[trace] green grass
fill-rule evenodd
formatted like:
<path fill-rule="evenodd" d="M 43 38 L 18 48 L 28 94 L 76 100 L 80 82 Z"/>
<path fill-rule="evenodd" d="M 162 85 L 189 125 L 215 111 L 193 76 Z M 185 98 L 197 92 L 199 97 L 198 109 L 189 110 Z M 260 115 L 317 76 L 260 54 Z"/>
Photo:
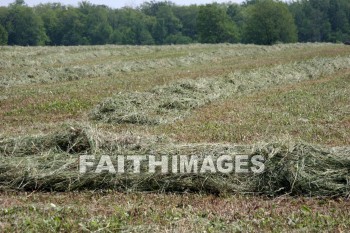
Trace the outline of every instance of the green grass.
<path fill-rule="evenodd" d="M 71 100 L 55 101 L 51 102 L 38 104 L 30 104 L 25 107 L 24 107 L 11 111 L 5 113 L 6 116 L 12 116 L 31 115 L 35 115 L 49 113 L 66 113 L 75 115 L 76 114 L 88 109 L 91 105 L 92 104 L 88 102 L 84 102 L 77 100 Z"/>
<path fill-rule="evenodd" d="M 3 193 L 1 198 L 2 206 L 0 213 L 0 229 L 4 232 L 88 232 L 92 231 L 113 232 L 164 232 L 168 231 L 183 232 L 259 232 L 263 231 L 276 232 L 345 232 L 350 230 L 349 209 L 349 201 L 338 199 L 334 200 L 284 197 L 272 199 L 262 197 L 232 196 L 224 196 L 220 197 L 195 194 L 176 195 L 172 194 L 147 194 L 143 193 L 125 194 L 111 192 L 101 193 L 85 193 L 53 193 L 49 194 L 33 193 Z"/>

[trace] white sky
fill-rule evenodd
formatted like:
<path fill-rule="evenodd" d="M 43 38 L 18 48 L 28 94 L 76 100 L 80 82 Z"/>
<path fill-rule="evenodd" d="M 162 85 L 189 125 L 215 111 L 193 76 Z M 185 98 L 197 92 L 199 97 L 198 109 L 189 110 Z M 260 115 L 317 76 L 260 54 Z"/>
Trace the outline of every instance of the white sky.
<path fill-rule="evenodd" d="M 98 5 L 106 5 L 112 8 L 120 8 L 126 6 L 132 7 L 136 7 L 138 6 L 144 2 L 146 2 L 146 0 L 89 0 L 90 3 Z M 174 0 L 170 1 L 178 5 L 205 4 L 215 2 L 221 3 L 225 2 L 229 2 L 240 3 L 244 1 L 242 0 L 215 0 L 217 1 L 211 0 Z M 41 3 L 54 2 L 59 2 L 65 5 L 70 5 L 77 6 L 78 2 L 80 2 L 80 0 L 25 0 L 26 4 L 30 6 L 36 5 Z M 6 6 L 9 4 L 14 2 L 14 0 L 0 0 L 0 6 Z"/>

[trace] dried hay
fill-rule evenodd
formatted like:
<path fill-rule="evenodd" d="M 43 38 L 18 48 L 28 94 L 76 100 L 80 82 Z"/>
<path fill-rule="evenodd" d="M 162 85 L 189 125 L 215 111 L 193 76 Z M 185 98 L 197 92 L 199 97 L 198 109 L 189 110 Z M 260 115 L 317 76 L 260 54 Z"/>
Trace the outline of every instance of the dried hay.
<path fill-rule="evenodd" d="M 33 155 L 39 153 L 43 151 L 64 152 L 70 153 L 89 152 L 91 148 L 91 143 L 84 129 L 73 126 L 64 126 L 62 129 L 56 132 L 51 135 L 27 136 L 19 138 L 7 138 L 0 141 L 0 152 L 2 156 L 22 156 Z"/>
<path fill-rule="evenodd" d="M 35 83 L 51 83 L 81 79 L 101 77 L 117 77 L 125 73 L 129 73 L 143 71 L 149 71 L 179 67 L 177 68 L 181 69 L 198 64 L 211 64 L 228 58 L 249 59 L 253 57 L 273 57 L 277 53 L 294 51 L 296 52 L 311 49 L 322 48 L 328 44 L 322 43 L 311 43 L 309 44 L 288 44 L 269 46 L 230 44 L 203 45 L 199 44 L 187 45 L 165 46 L 118 46 L 114 45 L 94 46 L 25 47 L 15 46 L 6 46 L 0 47 L 1 54 L 0 61 L 0 85 L 5 87 Z M 327 46 L 337 46 L 330 44 Z"/>
<path fill-rule="evenodd" d="M 190 114 L 191 110 L 198 108 L 214 101 L 235 95 L 240 95 L 275 86 L 289 84 L 311 79 L 315 79 L 321 76 L 329 75 L 341 69 L 347 69 L 350 65 L 350 57 L 340 57 L 336 58 L 318 58 L 307 61 L 283 65 L 279 65 L 271 68 L 262 68 L 246 72 L 237 72 L 230 74 L 225 77 L 207 78 L 179 81 L 168 85 L 156 87 L 149 91 L 144 92 L 124 93 L 119 93 L 114 96 L 103 101 L 95 107 L 91 114 L 91 119 L 105 122 L 118 124 L 122 123 L 151 125 L 167 123 L 171 123 Z"/>
<path fill-rule="evenodd" d="M 81 190 L 112 189 L 126 192 L 133 191 L 172 192 L 238 193 L 254 193 L 275 196 L 284 194 L 314 196 L 350 196 L 350 147 L 334 148 L 327 148 L 301 143 L 290 143 L 286 142 L 264 143 L 253 145 L 209 144 L 192 144 L 180 145 L 167 142 L 160 143 L 155 140 L 145 139 L 135 136 L 102 135 L 88 127 L 73 126 L 74 130 L 68 127 L 58 133 L 46 136 L 11 139 L 4 139 L 0 141 L 0 189 L 64 191 Z M 256 155 L 263 155 L 266 159 L 264 172 L 260 174 L 210 173 L 178 174 L 145 173 L 138 174 L 128 173 L 122 174 L 96 173 L 90 172 L 83 174 L 79 174 L 79 154 L 93 153 L 97 158 L 101 155 L 166 155 L 170 157 L 177 155 L 198 155 L 198 161 L 201 165 L 206 155 L 215 158 L 221 155 L 230 155 L 235 156 L 239 154 Z M 43 142 L 42 146 L 38 146 L 38 141 Z M 33 151 L 32 145 L 37 145 Z M 61 142 L 65 142 L 63 148 Z"/>

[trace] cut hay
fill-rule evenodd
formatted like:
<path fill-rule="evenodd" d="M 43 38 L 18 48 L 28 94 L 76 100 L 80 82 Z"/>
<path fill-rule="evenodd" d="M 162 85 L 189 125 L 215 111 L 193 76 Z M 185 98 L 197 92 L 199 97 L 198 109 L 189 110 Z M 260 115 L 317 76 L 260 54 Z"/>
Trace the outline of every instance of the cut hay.
<path fill-rule="evenodd" d="M 317 78 L 331 74 L 340 70 L 350 67 L 350 57 L 340 57 L 336 58 L 317 58 L 306 61 L 283 65 L 279 65 L 271 68 L 262 68 L 246 72 L 237 72 L 230 74 L 225 77 L 207 78 L 192 80 L 179 81 L 168 85 L 156 87 L 149 91 L 144 92 L 124 93 L 119 93 L 114 96 L 103 101 L 95 107 L 91 114 L 91 119 L 111 123 L 119 124 L 123 123 L 132 124 L 153 125 L 158 124 L 171 123 L 190 114 L 192 110 L 217 100 L 231 96 L 244 94 L 271 87 L 290 84 Z"/>
<path fill-rule="evenodd" d="M 60 127 L 60 129 L 50 134 L 44 135 L 39 135 L 16 137 L 8 138 L 0 137 L 0 157 L 11 157 L 39 156 L 44 152 L 56 154 L 66 154 L 97 153 L 100 151 L 117 151 L 121 149 L 139 148 L 141 144 L 146 144 L 161 140 L 161 137 L 153 137 L 148 135 L 141 138 L 130 133 L 126 133 L 122 135 L 116 135 L 106 132 L 98 131 L 92 127 L 73 123 L 75 124 L 65 124 Z"/>
<path fill-rule="evenodd" d="M 102 46 L 36 47 L 5 46 L 0 47 L 1 54 L 0 61 L 0 87 L 8 87 L 33 83 L 52 83 L 102 77 L 119 77 L 127 73 L 150 71 L 165 69 L 185 69 L 196 65 L 205 64 L 211 65 L 216 62 L 231 58 L 237 58 L 242 60 L 257 56 L 272 57 L 279 53 L 294 51 L 296 53 L 307 50 L 311 48 L 322 48 L 326 46 L 337 46 L 333 44 L 317 43 L 312 43 L 308 44 L 287 44 L 270 46 L 266 46 L 231 44 L 226 44 L 204 45 L 200 44 L 168 46 L 128 46 L 106 45 Z"/>
<path fill-rule="evenodd" d="M 201 44 L 188 46 L 126 46 L 106 45 L 102 46 L 52 47 L 1 47 L 0 68 L 0 86 L 6 86 L 21 85 L 31 83 L 51 83 L 98 77 L 115 76 L 126 73 L 163 69 L 177 67 L 189 67 L 196 64 L 206 63 L 226 57 L 240 57 L 261 54 L 265 54 L 268 50 L 272 52 L 277 51 L 286 50 L 289 48 L 299 49 L 305 45 L 290 45 L 282 47 L 275 46 L 268 49 L 263 46 L 245 45 L 202 45 Z"/>
<path fill-rule="evenodd" d="M 225 83 L 220 80 L 216 81 L 201 80 L 200 82 L 189 81 L 176 82 L 175 84 L 154 89 L 148 92 L 140 93 L 127 93 L 119 94 L 111 98 L 105 100 L 94 109 L 91 115 L 92 119 L 112 123 L 119 123 L 142 124 L 152 125 L 172 122 L 181 118 L 192 110 L 208 103 L 218 98 L 222 95 Z"/>
<path fill-rule="evenodd" d="M 0 154 L 5 157 L 12 156 L 19 156 L 34 155 L 39 153 L 43 151 L 62 152 L 73 153 L 85 152 L 89 152 L 92 146 L 86 133 L 84 129 L 79 127 L 71 126 L 65 126 L 60 130 L 51 135 L 26 136 L 19 138 L 7 138 L 0 141 Z"/>
<path fill-rule="evenodd" d="M 12 139 L 2 139 L 0 145 L 0 189 L 5 190 L 11 189 L 18 190 L 69 191 L 78 190 L 104 190 L 111 189 L 126 192 L 140 191 L 163 192 L 184 192 L 221 193 L 251 193 L 275 196 L 284 194 L 314 196 L 350 196 L 350 147 L 334 148 L 327 148 L 301 143 L 280 142 L 251 145 L 213 144 L 184 144 L 160 143 L 155 140 L 145 140 L 137 136 L 103 135 L 89 128 L 74 126 L 74 131 L 67 127 L 59 133 L 38 137 L 31 137 Z M 184 174 L 174 173 L 163 174 L 158 171 L 154 173 L 133 174 L 131 164 L 127 164 L 127 172 L 121 174 L 99 173 L 89 172 L 83 174 L 79 173 L 79 158 L 80 154 L 90 154 L 98 158 L 102 155 L 118 156 L 123 155 L 165 155 L 171 158 L 178 155 L 197 155 L 199 166 L 203 163 L 204 157 L 210 156 L 215 159 L 222 155 L 228 155 L 235 156 L 245 154 L 250 156 L 261 155 L 265 157 L 265 171 L 259 174 L 189 173 Z M 45 143 L 33 150 L 31 146 L 37 143 L 38 138 Z M 61 148 L 61 138 L 69 139 L 67 146 Z M 141 171 L 146 171 L 146 165 L 141 165 Z M 76 132 L 80 132 L 78 138 Z"/>

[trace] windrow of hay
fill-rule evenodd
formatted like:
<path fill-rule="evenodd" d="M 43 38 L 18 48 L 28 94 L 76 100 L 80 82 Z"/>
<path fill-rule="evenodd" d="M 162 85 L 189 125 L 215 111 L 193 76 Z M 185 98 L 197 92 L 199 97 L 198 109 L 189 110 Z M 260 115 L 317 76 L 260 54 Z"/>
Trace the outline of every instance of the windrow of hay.
<path fill-rule="evenodd" d="M 106 151 L 133 150 L 133 148 L 139 148 L 144 144 L 150 144 L 157 142 L 164 141 L 160 135 L 156 137 L 149 135 L 141 137 L 128 132 L 127 132 L 122 135 L 117 135 L 110 133 L 96 130 L 92 127 L 75 123 L 68 123 L 62 125 L 59 130 L 47 135 L 33 135 L 17 137 L 0 137 L 0 153 L 1 157 L 13 157 L 40 156 L 42 152 L 71 154 L 92 153 L 98 153 L 101 151 Z"/>
<path fill-rule="evenodd" d="M 63 151 L 68 153 L 89 152 L 92 146 L 87 135 L 83 130 L 79 128 L 70 127 L 59 131 L 51 135 L 27 136 L 19 138 L 8 138 L 0 140 L 0 152 L 2 156 L 20 156 L 33 155 L 48 150 L 61 152 Z"/>
<path fill-rule="evenodd" d="M 61 131 L 51 135 L 41 136 L 41 140 L 49 143 L 33 151 L 30 143 L 36 144 L 39 137 L 10 139 L 2 139 L 0 146 L 1 150 L 0 159 L 0 189 L 60 191 L 110 189 L 127 192 L 134 191 L 173 192 L 236 193 L 252 193 L 276 196 L 285 194 L 315 196 L 350 196 L 350 147 L 334 148 L 327 148 L 301 143 L 284 142 L 264 143 L 251 145 L 213 144 L 175 144 L 168 142 L 161 142 L 131 135 L 127 136 L 120 136 L 111 134 L 105 135 L 87 127 L 74 126 L 74 130 L 68 127 Z M 259 174 L 213 173 L 168 173 L 164 174 L 160 172 L 136 174 L 132 173 L 132 163 L 127 163 L 126 173 L 119 174 L 87 172 L 83 174 L 79 173 L 79 157 L 82 153 L 94 155 L 97 159 L 102 155 L 109 155 L 113 157 L 124 155 L 155 155 L 159 157 L 163 155 L 172 158 L 179 155 L 196 155 L 199 166 L 203 164 L 204 159 L 211 156 L 215 162 L 220 155 L 229 155 L 233 157 L 244 154 L 251 156 L 256 155 L 262 155 L 265 159 L 265 171 Z M 66 135 L 62 138 L 70 138 L 69 142 L 74 144 L 78 142 L 85 146 L 83 150 L 69 150 L 56 147 L 61 144 L 62 135 Z M 141 164 L 141 171 L 146 171 L 147 164 Z M 11 154 L 7 148 L 14 148 L 18 144 L 18 149 L 13 149 Z M 75 139 L 76 138 L 85 138 L 83 142 Z M 76 132 L 81 132 L 78 137 Z"/>
<path fill-rule="evenodd" d="M 350 67 L 350 57 L 338 57 L 336 58 L 315 58 L 307 61 L 275 66 L 271 68 L 262 68 L 246 72 L 237 72 L 229 74 L 225 77 L 207 78 L 180 81 L 164 86 L 156 87 L 147 92 L 119 93 L 112 97 L 105 100 L 96 106 L 91 115 L 91 119 L 111 123 L 119 123 L 142 124 L 153 125 L 173 122 L 186 116 L 194 109 L 207 104 L 213 101 L 235 95 L 239 95 L 249 93 L 261 89 L 265 89 L 270 87 L 289 84 L 311 79 L 315 79 L 322 76 L 329 75 L 341 69 L 345 69 Z"/>
<path fill-rule="evenodd" d="M 324 48 L 325 44 L 297 44 L 266 46 L 221 44 L 217 45 L 202 45 L 198 44 L 182 46 L 183 45 L 171 46 L 123 46 L 107 45 L 103 46 L 47 47 L 0 47 L 0 87 L 6 87 L 34 83 L 53 83 L 57 82 L 100 77 L 116 77 L 125 73 L 144 71 L 149 71 L 168 68 L 181 67 L 185 68 L 198 64 L 209 64 L 229 58 L 238 58 L 242 60 L 257 56 L 273 56 L 284 51 L 293 51 L 297 52 L 312 48 Z M 328 45 L 332 47 L 342 45 Z"/>
<path fill-rule="evenodd" d="M 205 46 L 201 45 L 181 46 L 115 46 L 110 45 L 106 46 L 88 46 L 51 48 L 43 47 L 30 48 L 22 47 L 1 47 L 0 68 L 0 86 L 9 86 L 32 83 L 47 83 L 76 80 L 86 78 L 92 78 L 104 76 L 116 76 L 121 73 L 127 73 L 136 71 L 153 70 L 175 67 L 187 67 L 196 64 L 200 64 L 205 62 L 209 62 L 227 57 L 235 57 L 248 56 L 252 54 L 263 54 L 270 50 L 262 46 L 247 46 L 217 45 Z M 279 51 L 277 47 L 270 51 Z"/>

